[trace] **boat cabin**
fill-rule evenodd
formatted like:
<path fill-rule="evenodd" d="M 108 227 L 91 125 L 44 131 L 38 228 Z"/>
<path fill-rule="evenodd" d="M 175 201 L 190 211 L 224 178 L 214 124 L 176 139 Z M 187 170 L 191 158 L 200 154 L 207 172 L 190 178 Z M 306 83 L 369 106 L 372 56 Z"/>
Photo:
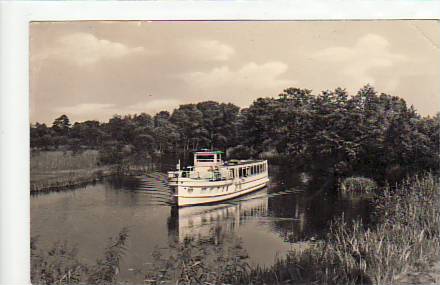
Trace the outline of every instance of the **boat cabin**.
<path fill-rule="evenodd" d="M 222 156 L 223 152 L 221 151 L 200 151 L 194 153 L 194 167 L 206 167 L 219 166 L 223 165 Z"/>
<path fill-rule="evenodd" d="M 172 171 L 168 172 L 170 179 L 185 178 L 198 180 L 215 181 L 219 181 L 239 179 L 245 179 L 260 175 L 267 176 L 267 161 L 259 160 L 232 160 L 225 162 L 221 159 L 224 152 L 220 151 L 210 151 L 205 149 L 200 151 L 194 152 L 194 165 L 185 167 L 181 171 L 180 160 L 177 166 L 177 171 Z"/>

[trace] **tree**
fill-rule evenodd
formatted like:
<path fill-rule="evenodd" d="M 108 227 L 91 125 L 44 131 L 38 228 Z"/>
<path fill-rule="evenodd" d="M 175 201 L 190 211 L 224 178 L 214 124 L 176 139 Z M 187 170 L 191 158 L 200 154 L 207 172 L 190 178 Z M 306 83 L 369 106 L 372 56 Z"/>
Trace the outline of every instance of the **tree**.
<path fill-rule="evenodd" d="M 207 130 L 204 127 L 203 117 L 203 113 L 197 108 L 195 104 L 187 104 L 183 105 L 180 105 L 179 108 L 174 110 L 169 121 L 178 127 L 182 141 L 182 147 L 184 152 L 187 152 L 192 149 L 197 149 L 201 147 L 206 147 L 209 143 Z"/>
<path fill-rule="evenodd" d="M 70 121 L 66 114 L 65 116 L 64 114 L 59 117 L 55 119 L 52 125 L 52 129 L 59 135 L 67 135 L 71 125 L 70 122 Z"/>

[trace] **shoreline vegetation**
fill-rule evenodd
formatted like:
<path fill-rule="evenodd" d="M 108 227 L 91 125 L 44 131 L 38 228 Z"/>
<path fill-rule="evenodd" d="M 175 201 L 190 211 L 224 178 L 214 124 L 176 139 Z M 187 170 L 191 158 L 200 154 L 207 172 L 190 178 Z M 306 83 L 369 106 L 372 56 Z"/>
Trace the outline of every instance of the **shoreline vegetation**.
<path fill-rule="evenodd" d="M 106 177 L 117 175 L 123 175 L 127 176 L 144 174 L 154 169 L 152 164 L 146 165 L 100 165 L 99 160 L 99 152 L 96 150 L 87 150 L 73 154 L 72 151 L 40 151 L 31 153 L 30 180 L 30 194 L 65 190 L 85 186 L 88 184 L 101 181 Z"/>
<path fill-rule="evenodd" d="M 153 253 L 154 261 L 150 268 L 137 269 L 137 274 L 144 276 L 144 284 L 386 284 L 395 284 L 437 282 L 438 273 L 420 274 L 424 272 L 430 272 L 440 257 L 440 186 L 438 176 L 429 173 L 405 179 L 394 187 L 387 186 L 381 187 L 372 201 L 374 205 L 373 215 L 375 219 L 375 223 L 366 225 L 360 220 L 348 221 L 342 216 L 334 220 L 329 226 L 327 236 L 321 240 L 312 240 L 301 241 L 301 245 L 287 253 L 286 257 L 277 259 L 274 265 L 269 267 L 254 267 L 247 263 L 247 255 L 239 240 L 234 240 L 225 250 L 220 245 L 232 237 L 213 234 L 212 240 L 195 241 L 189 240 L 171 245 L 167 253 L 162 249 Z M 98 260 L 96 264 L 81 264 L 77 256 L 78 249 L 63 243 L 58 243 L 48 252 L 38 251 L 38 239 L 32 239 L 31 249 L 32 263 L 32 284 L 84 284 L 90 282 L 94 284 L 127 284 L 124 280 L 118 280 L 119 265 L 127 248 L 125 243 L 129 238 L 129 232 L 124 228 L 117 237 L 110 240 L 102 259 Z M 416 274 L 425 277 L 417 279 Z"/>
<path fill-rule="evenodd" d="M 404 99 L 378 92 L 371 85 L 366 85 L 353 95 L 341 88 L 315 93 L 308 89 L 288 88 L 276 97 L 257 98 L 249 107 L 241 108 L 233 104 L 210 101 L 181 105 L 171 112 L 161 111 L 153 115 L 145 114 L 115 115 L 106 122 L 92 120 L 71 123 L 67 115 L 62 115 L 54 120 L 51 126 L 37 122 L 30 125 L 30 151 L 58 151 L 76 153 L 96 151 L 94 167 L 102 167 L 114 165 L 147 165 L 158 158 L 173 157 L 173 165 L 179 158 L 184 166 L 189 160 L 189 153 L 200 148 L 214 148 L 226 152 L 227 156 L 234 159 L 269 158 L 272 163 L 285 165 L 299 172 L 312 172 L 338 179 L 353 176 L 360 176 L 372 179 L 382 187 L 386 182 L 393 184 L 410 175 L 423 171 L 438 170 L 439 162 L 440 112 L 433 116 L 421 116 L 413 106 L 408 106 Z"/>

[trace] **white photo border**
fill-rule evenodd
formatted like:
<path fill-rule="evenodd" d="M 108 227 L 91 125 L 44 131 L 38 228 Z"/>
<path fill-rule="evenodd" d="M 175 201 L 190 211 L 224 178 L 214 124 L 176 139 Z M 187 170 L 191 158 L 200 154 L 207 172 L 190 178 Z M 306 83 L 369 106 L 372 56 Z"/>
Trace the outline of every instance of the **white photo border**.
<path fill-rule="evenodd" d="M 128 20 L 305 20 L 378 20 L 401 19 L 440 19 L 440 1 L 425 1 L 409 0 L 389 1 L 343 0 L 337 1 L 315 0 L 313 1 L 119 1 L 33 1 L 0 2 L 0 138 L 0 255 L 0 284 L 30 284 L 30 273 L 29 244 L 30 240 L 29 145 L 29 23 L 33 21 Z"/>

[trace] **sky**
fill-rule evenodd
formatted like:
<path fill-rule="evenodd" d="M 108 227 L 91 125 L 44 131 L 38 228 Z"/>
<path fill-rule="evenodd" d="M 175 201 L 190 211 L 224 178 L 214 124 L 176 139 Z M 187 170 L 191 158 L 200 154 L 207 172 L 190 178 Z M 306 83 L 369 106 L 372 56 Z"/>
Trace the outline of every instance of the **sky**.
<path fill-rule="evenodd" d="M 210 100 L 233 103 L 241 107 L 247 107 L 258 97 L 275 97 L 288 87 L 312 89 L 315 94 L 325 90 L 341 87 L 353 95 L 365 84 L 373 85 L 379 93 L 385 93 L 403 98 L 423 115 L 432 115 L 440 111 L 440 22 L 435 20 L 397 21 L 150 21 L 87 21 L 65 22 L 31 22 L 30 27 L 30 121 L 51 124 L 56 117 L 66 113 L 72 121 L 99 120 L 106 121 L 116 114 L 124 115 L 144 112 L 152 115 L 161 110 L 171 111 L 181 104 Z"/>

